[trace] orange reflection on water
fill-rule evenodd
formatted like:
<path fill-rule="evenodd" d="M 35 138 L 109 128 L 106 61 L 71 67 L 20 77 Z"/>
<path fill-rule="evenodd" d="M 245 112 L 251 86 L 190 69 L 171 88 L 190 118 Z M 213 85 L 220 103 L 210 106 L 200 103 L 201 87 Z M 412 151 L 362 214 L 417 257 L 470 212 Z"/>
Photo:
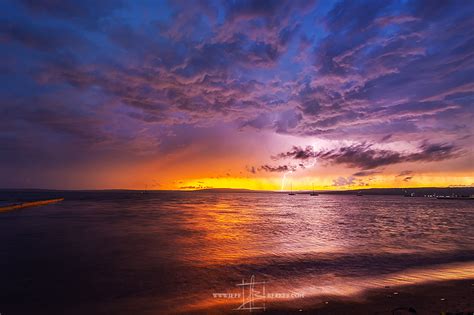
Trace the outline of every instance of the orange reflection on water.
<path fill-rule="evenodd" d="M 248 259 L 258 255 L 258 251 L 255 247 L 251 245 L 257 235 L 248 229 L 247 227 L 255 223 L 257 218 L 250 208 L 238 204 L 229 200 L 224 200 L 217 198 L 200 205 L 191 209 L 192 215 L 188 219 L 189 228 L 200 233 L 198 237 L 184 239 L 183 241 L 188 242 L 189 248 L 193 250 L 191 257 L 196 265 L 201 265 L 222 264 L 235 262 L 241 259 Z"/>
<path fill-rule="evenodd" d="M 308 200 L 306 196 L 301 196 L 296 205 L 293 198 L 284 194 L 251 194 L 258 198 L 239 198 L 234 194 L 214 194 L 210 197 L 202 192 L 202 202 L 190 205 L 186 221 L 181 223 L 188 229 L 197 232 L 198 236 L 191 238 L 182 239 L 192 251 L 192 260 L 198 265 L 214 265 L 248 263 L 255 262 L 263 257 L 276 257 L 315 253 L 323 255 L 329 253 L 345 252 L 351 245 L 345 235 L 346 231 L 338 226 L 338 222 L 346 220 L 337 211 L 337 206 L 331 206 L 326 197 L 322 196 L 317 199 Z M 283 198 L 284 202 L 274 203 L 275 198 Z"/>

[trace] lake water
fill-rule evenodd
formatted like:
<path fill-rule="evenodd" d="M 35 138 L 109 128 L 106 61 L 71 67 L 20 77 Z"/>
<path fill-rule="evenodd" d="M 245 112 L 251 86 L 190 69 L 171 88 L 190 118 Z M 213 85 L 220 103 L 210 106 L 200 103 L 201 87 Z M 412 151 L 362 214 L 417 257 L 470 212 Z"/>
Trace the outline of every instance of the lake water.
<path fill-rule="evenodd" d="M 474 202 L 466 200 L 441 200 L 425 198 L 405 198 L 401 196 L 291 195 L 275 193 L 152 192 L 145 194 L 134 192 L 86 192 L 26 193 L 0 192 L 0 199 L 66 197 L 61 203 L 0 214 L 0 313 L 5 314 L 111 314 L 162 314 L 206 310 L 217 305 L 231 310 L 241 305 L 242 297 L 236 297 L 242 288 L 235 285 L 254 278 L 257 282 L 263 281 L 268 297 L 266 307 L 271 308 L 271 299 L 284 300 L 296 307 L 306 299 L 329 295 L 346 296 L 361 296 L 366 289 L 395 285 L 454 279 L 474 278 Z"/>

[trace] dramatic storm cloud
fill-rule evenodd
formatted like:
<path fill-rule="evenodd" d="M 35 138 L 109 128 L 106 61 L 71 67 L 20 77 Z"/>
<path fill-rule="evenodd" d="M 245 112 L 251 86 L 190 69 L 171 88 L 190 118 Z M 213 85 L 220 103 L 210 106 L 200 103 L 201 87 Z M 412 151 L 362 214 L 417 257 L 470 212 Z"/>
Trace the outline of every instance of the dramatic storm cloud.
<path fill-rule="evenodd" d="M 382 149 L 374 149 L 372 144 L 361 143 L 329 150 L 313 151 L 312 147 L 301 148 L 299 147 L 293 147 L 290 151 L 278 154 L 274 159 L 291 158 L 297 160 L 318 159 L 322 161 L 326 161 L 337 164 L 345 164 L 352 167 L 360 168 L 364 170 L 368 170 L 387 165 L 405 162 L 430 161 L 439 161 L 455 157 L 459 150 L 452 145 L 446 144 L 429 144 L 425 143 L 421 145 L 418 151 L 413 153 L 405 153 Z M 356 176 L 364 176 L 372 174 L 373 172 L 362 171 L 353 175 Z"/>
<path fill-rule="evenodd" d="M 347 173 L 335 169 L 328 182 L 337 186 L 352 185 L 357 177 L 383 174 L 381 168 L 406 162 L 439 162 L 437 170 L 470 181 L 473 175 L 472 150 L 474 84 L 474 3 L 469 1 L 213 1 L 8 1 L 1 2 L 0 33 L 0 187 L 67 187 L 71 188 L 120 187 L 138 188 L 157 179 L 164 188 L 216 186 L 250 186 L 260 188 L 277 188 L 279 179 L 270 185 L 265 176 L 273 178 L 281 173 L 311 168 L 308 163 L 315 159 L 354 169 Z M 271 165 L 272 159 L 297 159 L 297 165 Z M 320 150 L 311 144 L 320 141 L 333 141 L 333 148 Z M 395 176 L 404 169 L 396 169 L 392 177 L 413 181 L 418 175 Z M 221 174 L 229 174 L 235 181 L 218 183 Z M 294 139 L 302 148 L 279 154 L 292 145 Z"/>

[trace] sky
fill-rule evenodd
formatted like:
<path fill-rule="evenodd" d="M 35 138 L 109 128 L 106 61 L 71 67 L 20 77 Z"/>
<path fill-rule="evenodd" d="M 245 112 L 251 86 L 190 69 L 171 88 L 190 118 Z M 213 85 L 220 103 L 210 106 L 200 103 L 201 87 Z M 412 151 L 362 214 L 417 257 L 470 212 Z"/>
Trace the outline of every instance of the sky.
<path fill-rule="evenodd" d="M 474 1 L 271 1 L 118 1 L 6 0 L 0 2 L 0 174 L 0 188 L 100 189 L 166 189 L 241 188 L 269 190 L 306 189 L 354 189 L 387 187 L 474 186 L 473 130 L 474 126 Z"/>

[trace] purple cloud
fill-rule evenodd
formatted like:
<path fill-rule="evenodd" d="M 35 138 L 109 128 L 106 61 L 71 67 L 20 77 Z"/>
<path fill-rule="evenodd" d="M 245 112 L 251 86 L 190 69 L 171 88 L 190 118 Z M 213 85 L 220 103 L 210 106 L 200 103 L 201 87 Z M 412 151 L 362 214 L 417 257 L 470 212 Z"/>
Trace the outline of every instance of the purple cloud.
<path fill-rule="evenodd" d="M 281 153 L 273 157 L 275 159 L 289 159 L 300 160 L 315 159 L 333 164 L 340 164 L 355 168 L 359 168 L 365 171 L 374 169 L 383 166 L 408 162 L 426 161 L 424 162 L 445 160 L 458 157 L 462 153 L 460 149 L 451 144 L 432 144 L 424 143 L 420 145 L 417 152 L 409 153 L 383 149 L 374 148 L 373 144 L 361 143 L 348 146 L 344 146 L 333 149 L 325 149 L 318 151 L 314 151 L 313 147 L 309 146 L 305 148 L 295 146 L 289 151 Z M 373 171 L 369 172 L 358 172 L 353 176 L 366 176 L 375 172 Z"/>

